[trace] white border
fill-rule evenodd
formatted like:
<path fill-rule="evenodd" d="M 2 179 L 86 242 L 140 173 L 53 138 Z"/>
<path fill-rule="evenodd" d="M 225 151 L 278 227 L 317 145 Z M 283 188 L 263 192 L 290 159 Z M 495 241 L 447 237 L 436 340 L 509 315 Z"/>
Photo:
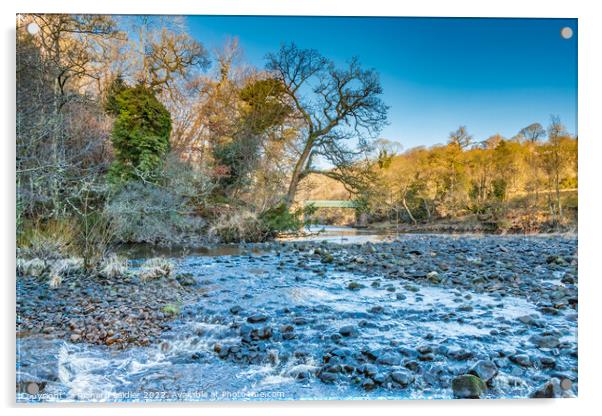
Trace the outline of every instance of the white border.
<path fill-rule="evenodd" d="M 145 412 L 163 416 L 175 407 L 186 415 L 203 413 L 261 415 L 294 415 L 342 413 L 346 415 L 391 414 L 500 415 L 524 413 L 554 415 L 568 415 L 587 414 L 596 408 L 602 386 L 602 342 L 600 325 L 602 296 L 600 269 L 602 258 L 600 217 L 602 213 L 601 136 L 601 65 L 602 17 L 594 1 L 556 0 L 541 1 L 509 0 L 494 2 L 470 0 L 423 0 L 395 3 L 390 0 L 171 0 L 104 0 L 86 3 L 69 0 L 15 0 L 2 2 L 3 43 L 1 116 L 4 135 L 1 139 L 2 211 L 0 230 L 2 234 L 2 275 L 4 303 L 1 381 L 4 406 L 11 407 L 9 414 L 47 414 L 74 415 L 110 412 L 115 415 Z M 579 257 L 580 299 L 579 322 L 579 399 L 548 401 L 511 400 L 462 402 L 455 401 L 349 402 L 224 403 L 214 404 L 111 406 L 96 407 L 88 405 L 64 408 L 35 406 L 15 408 L 14 401 L 14 152 L 15 103 L 14 68 L 15 51 L 14 32 L 16 12 L 71 12 L 134 14 L 203 14 L 336 15 L 359 16 L 364 15 L 500 17 L 579 17 L 579 131 L 581 140 L 579 152 L 580 197 Z"/>
<path fill-rule="evenodd" d="M 410 16 L 515 17 L 577 17 L 581 8 L 578 1 L 569 2 L 556 0 L 540 1 L 509 0 L 494 3 L 472 0 L 439 1 L 423 0 L 416 2 L 373 0 L 369 2 L 354 0 L 305 0 L 301 1 L 281 0 L 201 0 L 191 1 L 181 0 L 177 1 L 149 0 L 143 3 L 133 0 L 106 0 L 94 3 L 73 2 L 66 0 L 55 0 L 51 2 L 40 0 L 21 0 L 17 6 L 19 12 L 41 11 L 46 12 L 65 12 L 110 13 L 153 14 L 217 14 L 236 15 L 241 14 L 262 15 L 323 15 L 374 16 L 387 15 Z"/>

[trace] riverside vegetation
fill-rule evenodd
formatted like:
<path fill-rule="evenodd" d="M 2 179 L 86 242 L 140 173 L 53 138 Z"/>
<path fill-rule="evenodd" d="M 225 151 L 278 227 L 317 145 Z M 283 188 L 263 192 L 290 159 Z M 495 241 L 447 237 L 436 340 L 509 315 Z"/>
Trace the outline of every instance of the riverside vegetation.
<path fill-rule="evenodd" d="M 577 219 L 577 141 L 554 116 L 546 128 L 535 122 L 508 139 L 497 135 L 477 140 L 463 126 L 452 132 L 444 145 L 402 151 L 378 136 L 389 114 L 376 70 L 365 69 L 356 58 L 341 67 L 318 52 L 287 44 L 267 56 L 264 69 L 244 64 L 235 38 L 213 54 L 189 34 L 178 17 L 19 14 L 17 24 L 17 118 L 16 167 L 18 391 L 26 401 L 29 382 L 69 400 L 86 398 L 85 389 L 109 394 L 102 399 L 114 400 L 134 383 L 136 392 L 207 389 L 242 367 L 250 370 L 238 385 L 222 385 L 220 389 L 286 390 L 286 398 L 354 397 L 558 397 L 576 394 L 576 239 L 570 236 L 524 237 L 470 237 L 415 236 L 363 244 L 342 245 L 313 242 L 272 242 L 277 237 L 299 234 L 310 221 L 340 223 L 343 215 L 303 206 L 305 199 L 352 199 L 356 205 L 347 218 L 381 230 L 524 232 L 574 231 Z M 232 243 L 233 256 L 197 256 L 223 243 Z M 137 246 L 162 256 L 131 254 Z M 303 290 L 316 295 L 314 301 L 302 296 Z M 200 370 L 208 382 L 194 379 Z"/>

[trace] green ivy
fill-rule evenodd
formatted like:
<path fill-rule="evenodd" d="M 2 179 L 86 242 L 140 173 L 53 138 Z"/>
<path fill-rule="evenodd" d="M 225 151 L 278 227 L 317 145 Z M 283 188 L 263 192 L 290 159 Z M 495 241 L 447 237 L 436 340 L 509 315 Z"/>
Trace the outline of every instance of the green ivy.
<path fill-rule="evenodd" d="M 121 83 L 112 88 L 113 95 L 108 96 L 106 109 L 116 115 L 112 133 L 112 142 L 115 153 L 115 160 L 110 168 L 109 175 L 110 180 L 114 182 L 123 182 L 133 179 L 142 178 L 153 183 L 157 178 L 157 172 L 169 150 L 169 138 L 171 130 L 171 122 L 170 113 L 157 99 L 153 91 L 143 85 L 128 87 Z"/>

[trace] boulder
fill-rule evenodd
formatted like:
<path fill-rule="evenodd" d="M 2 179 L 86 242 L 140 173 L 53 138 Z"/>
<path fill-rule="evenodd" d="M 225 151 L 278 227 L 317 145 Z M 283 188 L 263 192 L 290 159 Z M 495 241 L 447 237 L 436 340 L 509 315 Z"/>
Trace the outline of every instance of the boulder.
<path fill-rule="evenodd" d="M 480 360 L 470 369 L 469 374 L 475 375 L 477 376 L 486 383 L 490 382 L 498 373 L 498 369 L 496 365 L 492 361 L 484 360 Z"/>
<path fill-rule="evenodd" d="M 180 285 L 185 286 L 192 286 L 196 284 L 196 280 L 192 274 L 190 273 L 184 273 L 176 275 L 176 279 Z"/>
<path fill-rule="evenodd" d="M 528 340 L 535 345 L 540 348 L 550 349 L 558 347 L 560 341 L 558 337 L 551 335 L 534 335 Z"/>
<path fill-rule="evenodd" d="M 414 381 L 415 377 L 409 371 L 403 370 L 398 370 L 391 373 L 390 376 L 393 381 L 394 382 L 402 387 L 406 387 Z"/>
<path fill-rule="evenodd" d="M 509 357 L 510 360 L 516 364 L 520 365 L 524 367 L 528 367 L 532 365 L 532 363 L 529 356 L 525 354 L 514 354 Z"/>
<path fill-rule="evenodd" d="M 352 290 L 358 290 L 365 287 L 365 285 L 359 283 L 354 281 L 353 281 L 348 284 L 347 289 Z"/>
<path fill-rule="evenodd" d="M 477 399 L 481 397 L 487 388 L 485 382 L 477 376 L 470 374 L 465 374 L 455 377 L 452 381 L 452 388 L 454 397 L 461 399 Z"/>
<path fill-rule="evenodd" d="M 268 318 L 268 316 L 263 314 L 256 314 L 248 317 L 247 320 L 250 323 L 254 323 L 263 322 L 267 320 Z"/>
<path fill-rule="evenodd" d="M 354 336 L 358 334 L 356 327 L 352 325 L 348 325 L 344 326 L 339 329 L 339 333 L 343 336 L 348 337 Z"/>
<path fill-rule="evenodd" d="M 372 379 L 375 383 L 380 385 L 385 383 L 386 379 L 385 375 L 381 373 L 376 373 L 372 378 Z"/>
<path fill-rule="evenodd" d="M 319 373 L 319 377 L 322 382 L 329 383 L 333 383 L 336 381 L 338 377 L 336 373 L 326 371 L 322 371 Z"/>
<path fill-rule="evenodd" d="M 473 352 L 460 347 L 455 346 L 451 346 L 446 353 L 448 357 L 455 360 L 462 361 L 472 358 L 475 354 Z"/>
<path fill-rule="evenodd" d="M 371 364 L 367 364 L 363 365 L 358 368 L 358 372 L 362 373 L 369 377 L 371 377 L 377 374 L 378 373 L 378 369 L 375 365 Z"/>
<path fill-rule="evenodd" d="M 426 276 L 429 281 L 433 283 L 439 283 L 441 282 L 441 278 L 437 271 L 432 271 L 428 273 L 427 274 Z"/>
<path fill-rule="evenodd" d="M 388 353 L 386 353 L 382 355 L 377 357 L 376 361 L 378 364 L 382 364 L 386 365 L 395 366 L 399 365 L 401 360 L 400 356 L 394 354 Z"/>

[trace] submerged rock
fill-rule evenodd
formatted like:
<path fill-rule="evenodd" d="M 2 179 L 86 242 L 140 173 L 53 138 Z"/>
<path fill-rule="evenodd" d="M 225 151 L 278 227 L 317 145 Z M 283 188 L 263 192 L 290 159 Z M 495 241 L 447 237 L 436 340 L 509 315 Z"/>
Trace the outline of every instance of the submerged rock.
<path fill-rule="evenodd" d="M 196 281 L 192 273 L 182 273 L 177 275 L 176 274 L 176 279 L 180 285 L 185 286 L 192 286 L 196 284 Z"/>
<path fill-rule="evenodd" d="M 229 310 L 231 314 L 235 315 L 241 312 L 242 310 L 241 306 L 237 305 L 233 306 L 232 306 Z"/>
<path fill-rule="evenodd" d="M 286 375 L 295 379 L 300 380 L 308 379 L 311 375 L 316 373 L 319 368 L 315 366 L 302 364 L 293 367 L 289 369 L 286 373 Z"/>
<path fill-rule="evenodd" d="M 377 364 L 382 364 L 391 366 L 395 366 L 400 364 L 401 358 L 397 355 L 392 354 L 390 353 L 386 353 L 376 359 Z"/>
<path fill-rule="evenodd" d="M 383 313 L 384 309 L 384 307 L 380 305 L 376 305 L 378 306 L 374 306 L 369 309 L 368 312 L 375 314 L 378 314 Z"/>
<path fill-rule="evenodd" d="M 538 318 L 531 315 L 525 315 L 517 318 L 519 321 L 526 325 L 533 326 L 537 326 L 537 327 L 541 326 L 541 322 Z"/>

